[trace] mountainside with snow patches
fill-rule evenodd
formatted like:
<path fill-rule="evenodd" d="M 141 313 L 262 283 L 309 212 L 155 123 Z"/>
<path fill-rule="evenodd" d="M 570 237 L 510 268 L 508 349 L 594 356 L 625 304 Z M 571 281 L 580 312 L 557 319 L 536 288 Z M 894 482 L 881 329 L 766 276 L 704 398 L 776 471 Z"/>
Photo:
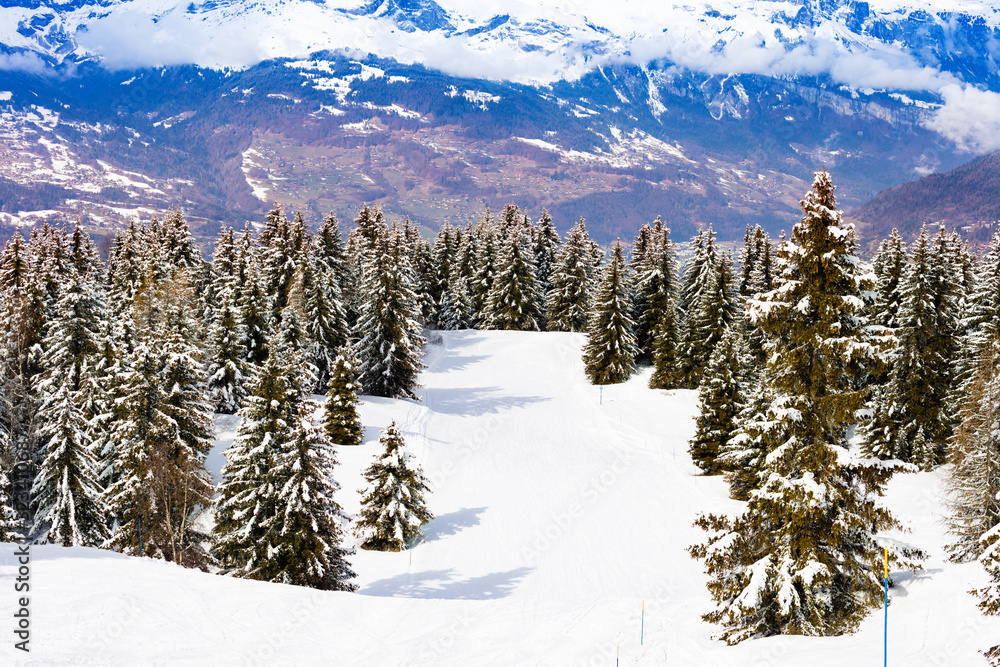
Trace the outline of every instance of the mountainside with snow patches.
<path fill-rule="evenodd" d="M 49 3 L 19 0 L 0 6 L 0 236 L 43 219 L 84 220 L 95 233 L 110 233 L 127 218 L 181 206 L 204 241 L 213 238 L 219 225 L 258 218 L 273 201 L 308 211 L 313 222 L 329 209 L 349 218 L 367 201 L 434 230 L 444 217 L 462 222 L 514 200 L 536 215 L 545 206 L 563 231 L 582 215 L 602 242 L 633 235 L 639 225 L 661 215 L 682 238 L 711 223 L 725 240 L 739 238 L 746 224 L 761 224 L 773 233 L 789 228 L 798 215 L 798 197 L 821 166 L 833 170 L 844 206 L 858 206 L 889 186 L 959 166 L 971 157 L 1000 147 L 1000 14 L 989 2 L 940 0 L 704 3 L 560 2 L 391 0 L 363 2 L 288 0 L 181 2 L 174 0 L 83 0 Z"/>

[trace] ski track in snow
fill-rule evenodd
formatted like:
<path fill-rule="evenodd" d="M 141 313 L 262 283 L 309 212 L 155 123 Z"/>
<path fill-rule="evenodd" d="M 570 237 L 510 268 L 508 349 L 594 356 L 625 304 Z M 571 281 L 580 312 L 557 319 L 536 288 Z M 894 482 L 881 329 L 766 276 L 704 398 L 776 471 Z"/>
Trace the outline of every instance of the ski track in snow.
<path fill-rule="evenodd" d="M 364 397 L 361 411 L 367 434 L 363 446 L 338 448 L 339 501 L 350 515 L 358 512 L 363 470 L 378 451 L 378 433 L 394 418 L 434 486 L 428 504 L 436 517 L 411 553 L 358 552 L 351 560 L 360 588 L 357 593 L 330 593 L 193 572 L 165 563 L 91 549 L 36 546 L 31 549 L 32 653 L 15 652 L 10 633 L 0 649 L 0 664 L 37 665 L 463 665 L 613 665 L 620 642 L 620 665 L 812 665 L 875 664 L 881 661 L 883 612 L 872 613 L 856 635 L 833 638 L 774 637 L 730 647 L 711 638 L 716 629 L 699 619 L 711 606 L 700 563 L 690 558 L 685 547 L 704 538 L 691 524 L 697 513 L 737 511 L 723 479 L 701 477 L 686 452 L 697 406 L 695 391 L 649 391 L 648 369 L 625 384 L 599 389 L 587 383 L 580 358 L 581 334 L 461 331 L 442 332 L 443 344 L 429 346 L 417 402 Z M 913 530 L 901 537 L 931 552 L 924 574 L 894 573 L 899 584 L 890 594 L 890 665 L 986 665 L 978 651 L 1000 636 L 1000 619 L 981 617 L 968 590 L 986 582 L 979 564 L 948 564 L 940 548 L 945 541 L 939 472 L 897 476 L 890 484 L 889 504 Z M 0 615 L 10 620 L 15 603 L 13 547 L 3 544 L 0 560 Z M 239 422 L 234 417 L 216 416 L 219 441 L 208 462 L 216 479 Z M 645 604 L 643 645 L 639 644 L 642 600 Z"/>

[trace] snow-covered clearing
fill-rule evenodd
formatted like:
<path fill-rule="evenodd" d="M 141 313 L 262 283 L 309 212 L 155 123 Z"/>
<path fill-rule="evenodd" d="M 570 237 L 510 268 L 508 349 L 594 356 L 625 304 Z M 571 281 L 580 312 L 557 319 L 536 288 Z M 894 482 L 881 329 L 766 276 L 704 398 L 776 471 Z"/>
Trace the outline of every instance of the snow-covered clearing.
<path fill-rule="evenodd" d="M 13 547 L 2 545 L 0 613 L 8 622 L 0 664 L 181 665 L 496 665 L 612 665 L 620 642 L 620 665 L 881 665 L 882 611 L 870 615 L 857 635 L 834 638 L 777 637 L 729 647 L 712 639 L 714 628 L 699 619 L 711 606 L 701 567 L 684 549 L 702 534 L 690 525 L 697 512 L 736 510 L 722 479 L 699 477 L 686 451 L 696 409 L 696 393 L 647 390 L 647 373 L 601 391 L 586 382 L 579 357 L 583 336 L 574 333 L 442 332 L 443 345 L 429 345 L 420 403 L 367 398 L 361 409 L 367 437 L 362 447 L 339 450 L 340 501 L 351 514 L 359 509 L 360 471 L 376 452 L 378 431 L 395 418 L 436 489 L 428 503 L 438 518 L 425 528 L 426 540 L 404 553 L 359 553 L 351 560 L 361 587 L 357 593 L 324 593 L 296 587 L 237 580 L 92 549 L 31 547 L 31 654 L 14 651 L 11 618 L 15 603 Z M 982 618 L 966 591 L 986 580 L 979 565 L 954 565 L 943 560 L 939 473 L 900 476 L 891 483 L 889 503 L 914 530 L 907 538 L 933 554 L 923 574 L 896 573 L 889 621 L 890 665 L 985 665 L 978 651 L 1000 637 L 1000 619 Z M 237 420 L 219 417 L 219 451 L 232 440 Z M 223 460 L 217 452 L 208 461 L 216 475 Z M 645 600 L 644 638 L 640 647 L 640 615 Z"/>

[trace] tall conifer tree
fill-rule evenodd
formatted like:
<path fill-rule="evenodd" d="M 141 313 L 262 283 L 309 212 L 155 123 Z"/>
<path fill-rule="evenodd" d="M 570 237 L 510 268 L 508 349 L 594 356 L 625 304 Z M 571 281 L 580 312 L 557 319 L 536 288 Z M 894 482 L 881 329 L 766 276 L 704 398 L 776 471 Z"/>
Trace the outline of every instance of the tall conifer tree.
<path fill-rule="evenodd" d="M 585 372 L 592 383 L 601 385 L 625 382 L 634 370 L 635 358 L 638 352 L 633 331 L 633 323 L 629 316 L 630 310 L 627 270 L 620 241 L 615 243 L 610 262 L 606 266 L 594 295 L 588 327 L 588 339 L 583 351 Z"/>
<path fill-rule="evenodd" d="M 706 561 L 710 591 L 718 606 L 705 619 L 723 626 L 722 637 L 732 644 L 753 637 L 779 634 L 832 635 L 855 629 L 867 611 L 882 603 L 882 564 L 873 533 L 898 525 L 890 513 L 875 503 L 890 473 L 885 466 L 841 462 L 838 451 L 846 442 L 846 430 L 863 404 L 864 394 L 855 383 L 866 361 L 878 353 L 864 321 L 861 292 L 872 288 L 875 276 L 865 272 L 857 256 L 853 228 L 841 222 L 830 177 L 825 171 L 817 174 L 811 191 L 802 203 L 804 214 L 782 252 L 784 258 L 777 288 L 751 303 L 750 316 L 768 332 L 770 363 L 762 378 L 763 396 L 771 396 L 768 417 L 781 426 L 770 432 L 782 436 L 767 444 L 762 487 L 751 492 L 746 510 L 736 518 L 704 516 L 697 523 L 712 533 L 707 543 L 690 548 L 693 555 Z M 898 550 L 892 557 L 907 556 Z"/>

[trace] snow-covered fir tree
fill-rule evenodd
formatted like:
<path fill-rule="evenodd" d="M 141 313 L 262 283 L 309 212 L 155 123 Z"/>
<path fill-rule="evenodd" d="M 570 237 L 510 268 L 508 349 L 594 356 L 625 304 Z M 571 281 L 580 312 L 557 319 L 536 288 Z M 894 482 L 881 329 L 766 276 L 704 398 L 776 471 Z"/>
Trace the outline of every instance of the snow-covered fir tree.
<path fill-rule="evenodd" d="M 467 279 L 456 271 L 449 280 L 448 287 L 442 299 L 440 318 L 440 325 L 443 330 L 456 330 L 473 328 L 474 320 L 473 304 L 469 293 Z"/>
<path fill-rule="evenodd" d="M 330 370 L 339 347 L 348 341 L 347 319 L 338 286 L 332 274 L 324 270 L 309 256 L 304 256 L 300 262 L 290 290 L 288 308 L 294 309 L 302 326 L 305 339 L 304 350 L 305 359 L 315 370 L 317 385 L 312 389 L 318 393 L 324 391 L 330 375 Z"/>
<path fill-rule="evenodd" d="M 533 252 L 529 245 L 529 239 L 517 229 L 513 229 L 503 242 L 492 285 L 487 297 L 485 308 L 485 324 L 488 328 L 503 330 L 529 331 L 539 330 L 538 322 L 541 314 L 539 285 L 537 279 Z"/>
<path fill-rule="evenodd" d="M 741 308 L 740 298 L 737 291 L 731 254 L 726 252 L 716 254 L 714 261 L 703 266 L 702 274 L 707 274 L 704 286 L 700 289 L 696 300 L 690 305 L 684 321 L 680 369 L 683 381 L 687 386 L 696 387 L 700 384 L 702 374 L 712 352 L 726 329 L 739 319 Z"/>
<path fill-rule="evenodd" d="M 280 491 L 279 481 L 271 476 L 281 452 L 281 440 L 287 437 L 289 426 L 296 421 L 301 392 L 297 382 L 297 369 L 290 368 L 289 360 L 277 345 L 272 345 L 266 363 L 250 386 L 250 393 L 239 413 L 241 425 L 231 447 L 226 450 L 217 497 L 215 501 L 216 521 L 214 532 L 216 539 L 212 551 L 221 566 L 235 576 L 247 578 L 267 578 L 271 573 L 260 574 L 268 555 L 267 531 L 274 522 L 277 511 L 277 496 Z"/>
<path fill-rule="evenodd" d="M 989 581 L 987 585 L 974 591 L 980 599 L 979 607 L 984 615 L 1000 615 L 1000 524 L 997 524 L 981 538 L 979 551 L 982 553 L 979 559 L 988 573 Z M 1000 643 L 983 652 L 993 667 L 1000 667 Z"/>
<path fill-rule="evenodd" d="M 240 321 L 239 297 L 240 287 L 238 272 L 239 260 L 232 227 L 221 234 L 216 246 L 212 264 L 213 280 L 213 304 L 208 329 L 208 376 L 206 388 L 209 401 L 217 413 L 233 414 L 238 410 L 247 393 L 246 386 L 253 371 L 245 355 L 247 345 L 245 325 Z"/>
<path fill-rule="evenodd" d="M 67 377 L 51 398 L 44 415 L 40 434 L 46 442 L 46 456 L 35 479 L 32 494 L 36 510 L 32 532 L 43 541 L 61 544 L 65 546 L 101 546 L 108 537 L 107 516 L 102 489 L 97 480 L 97 462 L 92 451 L 88 422 L 76 403 L 76 392 L 71 389 L 71 379 Z"/>
<path fill-rule="evenodd" d="M 669 335 L 674 332 L 675 326 L 662 326 L 663 319 L 668 317 L 673 321 L 679 283 L 677 275 L 676 256 L 673 244 L 669 237 L 669 231 L 658 216 L 652 227 L 644 225 L 647 230 L 646 248 L 639 256 L 633 256 L 634 273 L 632 277 L 635 288 L 634 315 L 637 343 L 642 356 L 649 360 L 655 357 L 654 348 L 658 335 Z M 639 245 L 641 233 L 635 245 Z"/>
<path fill-rule="evenodd" d="M 961 421 L 952 440 L 951 468 L 947 478 L 950 511 L 949 523 L 953 541 L 947 548 L 953 560 L 966 561 L 981 556 L 982 537 L 1000 523 L 1000 433 L 997 429 L 1000 417 L 1000 339 L 995 339 L 993 343 L 984 348 L 978 358 L 977 370 L 965 391 L 967 402 L 961 413 Z"/>
<path fill-rule="evenodd" d="M 383 451 L 363 473 L 369 485 L 362 498 L 362 505 L 354 531 L 362 541 L 362 548 L 381 551 L 400 551 L 408 547 L 415 539 L 422 537 L 421 527 L 435 517 L 426 507 L 425 494 L 430 491 L 429 484 L 419 465 L 414 465 L 414 456 L 407 451 L 405 440 L 393 421 L 380 436 L 379 444 L 383 447 Z"/>
<path fill-rule="evenodd" d="M 266 526 L 265 542 L 269 548 L 265 558 L 253 571 L 254 577 L 276 582 L 328 590 L 353 591 L 358 587 L 349 582 L 355 575 L 346 558 L 355 552 L 343 547 L 343 526 L 349 519 L 333 496 L 340 487 L 334 480 L 333 473 L 337 462 L 334 451 L 321 431 L 311 423 L 310 416 L 315 407 L 311 401 L 303 400 L 298 404 L 293 423 L 288 425 L 286 434 L 277 440 L 278 449 L 274 468 L 269 472 L 277 490 L 275 517 Z"/>
<path fill-rule="evenodd" d="M 625 382 L 635 369 L 635 359 L 638 353 L 630 313 L 627 269 L 620 241 L 615 243 L 609 263 L 604 267 L 599 284 L 594 293 L 588 325 L 587 340 L 583 350 L 583 359 L 586 373 L 592 384 L 604 385 Z"/>
<path fill-rule="evenodd" d="M 538 279 L 540 300 L 543 307 L 551 284 L 551 276 L 556 260 L 556 255 L 561 244 L 561 239 L 555 228 L 552 217 L 544 208 L 537 224 L 532 228 L 532 245 L 535 259 L 536 273 Z"/>
<path fill-rule="evenodd" d="M 405 245 L 398 227 L 379 235 L 364 267 L 362 314 L 357 326 L 358 341 L 355 348 L 359 364 L 359 378 L 365 394 L 390 398 L 417 398 L 413 392 L 421 368 L 422 348 L 424 341 L 417 319 L 419 315 Z"/>
<path fill-rule="evenodd" d="M 690 547 L 693 557 L 704 559 L 716 608 L 703 618 L 722 626 L 721 637 L 730 643 L 776 634 L 833 635 L 854 630 L 868 611 L 882 603 L 882 565 L 875 533 L 898 526 L 893 516 L 876 502 L 891 472 L 887 466 L 843 462 L 839 453 L 846 442 L 846 430 L 865 400 L 855 381 L 867 360 L 877 353 L 863 316 L 862 291 L 872 289 L 874 278 L 857 257 L 853 226 L 842 224 L 829 174 L 821 171 L 802 204 L 804 214 L 783 249 L 777 288 L 750 301 L 749 315 L 768 332 L 770 362 L 762 378 L 763 396 L 769 396 L 768 418 L 777 425 L 767 432 L 781 437 L 767 443 L 761 487 L 750 492 L 746 510 L 736 517 L 702 516 L 697 524 L 711 533 L 707 543 Z M 917 554 L 897 547 L 889 555 L 896 560 Z"/>
<path fill-rule="evenodd" d="M 906 247 L 897 229 L 894 227 L 889 237 L 881 242 L 873 261 L 873 269 L 877 278 L 876 294 L 871 310 L 871 323 L 889 328 L 895 327 L 901 304 L 902 290 L 900 286 L 906 273 L 908 257 Z"/>
<path fill-rule="evenodd" d="M 691 254 L 684 267 L 678 305 L 682 319 L 686 320 L 693 306 L 698 300 L 709 280 L 712 268 L 715 263 L 718 251 L 715 238 L 715 233 L 709 225 L 708 229 L 700 229 L 690 242 Z"/>
<path fill-rule="evenodd" d="M 587 233 L 585 222 L 582 217 L 570 231 L 565 240 L 556 253 L 546 304 L 546 313 L 549 329 L 556 331 L 584 331 L 587 326 L 590 296 L 597 270 L 595 259 L 595 245 Z"/>
<path fill-rule="evenodd" d="M 474 263 L 475 267 L 469 285 L 477 325 L 484 325 L 488 320 L 488 298 L 491 291 L 499 260 L 499 233 L 488 208 L 483 218 L 477 223 L 472 232 L 476 250 Z"/>
<path fill-rule="evenodd" d="M 689 451 L 694 462 L 708 475 L 719 474 L 727 468 L 719 455 L 727 450 L 728 441 L 735 431 L 736 420 L 744 405 L 746 388 L 743 379 L 744 367 L 747 362 L 738 328 L 728 327 L 713 351 L 699 387 L 699 415 L 696 421 L 696 432 L 689 445 Z"/>
<path fill-rule="evenodd" d="M 904 278 L 900 284 L 901 298 L 894 329 L 897 343 L 889 358 L 890 371 L 886 387 L 875 394 L 878 399 L 873 405 L 873 417 L 862 430 L 866 451 L 882 458 L 897 458 L 918 463 L 912 450 L 917 431 L 922 429 L 925 438 L 935 449 L 934 462 L 941 463 L 944 458 L 944 444 L 951 435 L 951 420 L 948 403 L 954 387 L 954 364 L 957 354 L 959 339 L 956 291 L 950 272 L 950 262 L 944 253 L 944 236 L 932 240 L 925 227 L 911 246 L 909 261 Z"/>
<path fill-rule="evenodd" d="M 339 349 L 330 376 L 325 405 L 323 423 L 326 436 L 329 442 L 337 445 L 352 446 L 361 444 L 364 432 L 357 409 L 358 401 L 361 385 L 356 380 L 356 363 L 349 347 L 345 345 Z"/>

